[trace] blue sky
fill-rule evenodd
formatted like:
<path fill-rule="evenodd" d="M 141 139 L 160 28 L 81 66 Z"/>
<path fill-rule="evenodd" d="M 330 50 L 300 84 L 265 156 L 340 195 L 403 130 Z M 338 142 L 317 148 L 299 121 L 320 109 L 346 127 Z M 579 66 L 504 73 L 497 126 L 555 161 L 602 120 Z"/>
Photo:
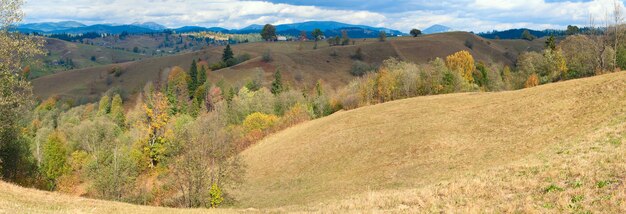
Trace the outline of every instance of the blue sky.
<path fill-rule="evenodd" d="M 569 24 L 589 25 L 592 16 L 596 25 L 604 25 L 607 14 L 611 13 L 615 1 L 621 8 L 625 7 L 623 1 L 607 0 L 437 0 L 378 0 L 374 1 L 360 0 L 277 0 L 261 1 L 239 0 L 29 0 L 23 8 L 26 13 L 25 22 L 36 22 L 73 20 L 88 24 L 109 23 L 157 22 L 170 27 L 178 27 L 187 25 L 214 26 L 229 28 L 239 28 L 254 24 L 278 24 L 318 20 L 329 20 L 397 29 L 407 32 L 413 28 L 423 29 L 435 24 L 442 24 L 458 30 L 481 32 L 495 29 L 499 30 L 524 27 L 536 29 L 563 28 Z"/>

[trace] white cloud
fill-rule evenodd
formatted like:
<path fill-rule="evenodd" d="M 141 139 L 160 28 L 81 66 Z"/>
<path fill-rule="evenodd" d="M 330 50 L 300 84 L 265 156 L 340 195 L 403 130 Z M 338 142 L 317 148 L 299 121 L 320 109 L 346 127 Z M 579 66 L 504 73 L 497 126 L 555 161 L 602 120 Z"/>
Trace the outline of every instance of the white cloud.
<path fill-rule="evenodd" d="M 416 9 L 407 9 L 400 12 L 335 9 L 328 7 L 300 6 L 262 1 L 216 0 L 30 0 L 24 8 L 27 22 L 77 20 L 88 24 L 101 23 L 125 23 L 154 21 L 170 27 L 178 27 L 186 25 L 215 26 L 230 28 L 240 28 L 252 24 L 263 24 L 267 23 L 278 24 L 317 20 L 331 20 L 355 24 L 361 24 L 399 29 L 406 32 L 415 27 L 422 29 L 434 24 L 443 24 L 459 30 L 476 31 L 498 30 L 524 27 L 540 29 L 547 28 L 562 28 L 569 24 L 586 25 L 591 14 L 598 24 L 602 22 L 613 6 L 613 0 L 595 0 L 583 2 L 564 1 L 558 2 L 548 2 L 541 0 L 439 0 L 440 4 L 429 4 L 428 8 L 420 9 L 416 4 L 405 4 Z M 378 0 L 391 4 L 398 3 L 390 0 Z M 623 7 L 621 0 L 619 4 Z"/>

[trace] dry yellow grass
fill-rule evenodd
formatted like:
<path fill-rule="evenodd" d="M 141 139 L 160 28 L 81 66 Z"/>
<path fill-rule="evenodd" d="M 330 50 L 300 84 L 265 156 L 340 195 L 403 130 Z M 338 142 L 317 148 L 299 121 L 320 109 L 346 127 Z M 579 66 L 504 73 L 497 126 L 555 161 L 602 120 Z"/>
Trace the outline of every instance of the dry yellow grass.
<path fill-rule="evenodd" d="M 2 182 L 0 182 L 0 213 L 232 213 L 236 211 L 225 209 L 180 209 L 159 207 L 141 206 L 118 202 L 89 199 L 49 192 L 26 188 Z"/>
<path fill-rule="evenodd" d="M 254 207 L 269 212 L 397 212 L 404 213 L 427 212 L 487 212 L 560 213 L 567 212 L 626 213 L 626 144 L 626 71 L 589 78 L 556 83 L 518 91 L 491 93 L 469 93 L 413 98 L 337 113 L 328 117 L 308 122 L 270 136 L 242 153 L 248 168 L 245 185 L 235 195 L 239 200 L 238 208 Z M 72 197 L 0 184 L 0 209 L 6 212 L 118 212 L 122 213 L 151 212 L 204 212 L 208 210 L 180 210 L 139 206 Z M 242 210 L 216 210 L 225 212 Z"/>
<path fill-rule="evenodd" d="M 247 184 L 238 195 L 243 207 L 295 207 L 294 210 L 335 211 L 346 209 L 366 209 L 432 211 L 460 210 L 465 211 L 544 211 L 561 212 L 590 210 L 601 211 L 625 211 L 624 162 L 625 147 L 620 144 L 624 137 L 626 118 L 626 72 L 570 81 L 517 91 L 494 93 L 471 93 L 424 97 L 402 100 L 339 113 L 292 128 L 269 137 L 244 152 L 244 158 L 248 165 Z M 581 188 L 569 188 L 570 183 L 578 180 L 584 183 Z M 608 142 L 605 132 L 611 134 L 613 144 Z M 558 186 L 545 193 L 551 184 Z M 598 185 L 607 187 L 594 188 Z"/>

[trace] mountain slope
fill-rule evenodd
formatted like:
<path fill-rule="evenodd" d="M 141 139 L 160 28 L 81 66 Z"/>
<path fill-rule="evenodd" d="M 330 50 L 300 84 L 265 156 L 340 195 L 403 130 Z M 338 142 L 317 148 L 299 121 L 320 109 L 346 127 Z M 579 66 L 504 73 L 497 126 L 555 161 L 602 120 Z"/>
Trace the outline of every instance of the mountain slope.
<path fill-rule="evenodd" d="M 469 93 L 422 97 L 397 101 L 339 113 L 294 127 L 269 137 L 245 151 L 242 156 L 248 165 L 245 186 L 238 195 L 243 207 L 267 207 L 294 206 L 304 209 L 309 205 L 323 209 L 334 207 L 330 212 L 361 207 L 372 209 L 398 209 L 398 206 L 413 207 L 423 212 L 428 208 L 435 212 L 468 208 L 498 212 L 510 212 L 549 209 L 541 206 L 551 202 L 554 209 L 568 208 L 570 198 L 585 192 L 586 201 L 577 200 L 588 209 L 600 212 L 626 211 L 626 205 L 617 203 L 626 198 L 623 191 L 625 167 L 621 165 L 626 149 L 621 143 L 626 134 L 626 72 L 612 74 L 546 85 L 524 90 L 495 93 Z M 556 189 L 562 189 L 568 195 L 545 195 L 544 190 L 552 184 L 557 185 Z M 595 182 L 610 180 L 611 185 L 605 189 L 598 189 Z M 577 180 L 586 182 L 577 189 L 567 186 Z M 414 193 L 410 199 L 396 193 L 408 190 Z M 358 198 L 348 204 L 336 200 L 352 197 Z M 535 166 L 539 167 L 535 176 L 525 174 Z M 592 202 L 607 195 L 606 202 Z M 617 136 L 610 143 L 606 143 L 608 136 Z M 386 200 L 384 195 L 394 196 L 394 200 Z M 587 157 L 590 152 L 601 154 Z M 510 179 L 515 182 L 508 183 L 503 179 Z"/>

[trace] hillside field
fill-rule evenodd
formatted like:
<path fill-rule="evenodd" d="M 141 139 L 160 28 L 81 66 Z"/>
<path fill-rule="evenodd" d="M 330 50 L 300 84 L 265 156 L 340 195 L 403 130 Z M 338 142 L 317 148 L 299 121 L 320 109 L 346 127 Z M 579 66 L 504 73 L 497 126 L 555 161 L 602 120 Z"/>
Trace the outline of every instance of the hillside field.
<path fill-rule="evenodd" d="M 148 58 L 148 56 L 143 55 L 126 51 L 84 44 L 69 42 L 57 39 L 47 38 L 44 46 L 47 51 L 46 55 L 40 57 L 40 62 L 31 66 L 31 71 L 30 78 L 35 78 L 69 70 L 87 68 L 118 63 L 128 62 Z M 68 59 L 72 59 L 72 66 L 68 65 Z"/>
<path fill-rule="evenodd" d="M 355 211 L 415 213 L 439 212 L 554 213 L 626 213 L 626 164 L 626 147 L 624 143 L 626 134 L 626 71 L 545 85 L 522 90 L 492 93 L 464 93 L 421 97 L 390 102 L 336 113 L 330 116 L 301 124 L 270 136 L 243 152 L 242 156 L 247 164 L 246 182 L 235 195 L 239 202 L 234 211 L 257 210 L 272 212 L 314 212 L 331 213 Z M 120 212 L 193 212 L 198 210 L 174 210 L 84 199 L 22 188 L 1 183 L 0 206 L 7 211 L 24 210 L 35 212 L 78 212 L 97 213 Z"/>
<path fill-rule="evenodd" d="M 317 80 L 321 80 L 334 88 L 344 86 L 354 78 L 349 72 L 354 61 L 351 56 L 361 47 L 364 57 L 363 62 L 379 65 L 384 60 L 394 57 L 417 63 L 423 63 L 438 57 L 444 57 L 461 50 L 469 50 L 478 61 L 511 65 L 521 51 L 541 50 L 544 42 L 537 40 L 532 42 L 523 40 L 506 41 L 502 40 L 486 40 L 469 33 L 456 32 L 442 34 L 428 35 L 416 38 L 410 37 L 391 38 L 384 43 L 374 39 L 355 39 L 355 45 L 329 47 L 325 41 L 320 41 L 317 50 L 313 50 L 314 42 L 294 42 L 252 43 L 233 45 L 233 50 L 236 55 L 246 53 L 251 55 L 252 59 L 241 64 L 225 69 L 209 72 L 209 80 L 215 82 L 222 80 L 236 86 L 242 85 L 262 73 L 266 86 L 271 82 L 273 73 L 277 70 L 281 71 L 285 80 L 295 87 L 312 88 Z M 211 47 L 198 52 L 155 58 L 146 59 L 139 61 L 74 70 L 38 78 L 33 81 L 35 94 L 42 99 L 56 95 L 79 99 L 95 100 L 104 92 L 114 87 L 118 87 L 130 94 L 136 93 L 149 81 L 158 81 L 169 68 L 176 66 L 188 69 L 193 59 L 201 59 L 213 63 L 221 60 L 223 47 Z M 109 73 L 113 67 L 121 67 L 124 73 L 119 77 L 115 77 Z M 269 50 L 274 61 L 267 63 L 261 60 L 261 55 Z M 468 48 L 466 44 L 471 44 L 472 49 Z"/>

